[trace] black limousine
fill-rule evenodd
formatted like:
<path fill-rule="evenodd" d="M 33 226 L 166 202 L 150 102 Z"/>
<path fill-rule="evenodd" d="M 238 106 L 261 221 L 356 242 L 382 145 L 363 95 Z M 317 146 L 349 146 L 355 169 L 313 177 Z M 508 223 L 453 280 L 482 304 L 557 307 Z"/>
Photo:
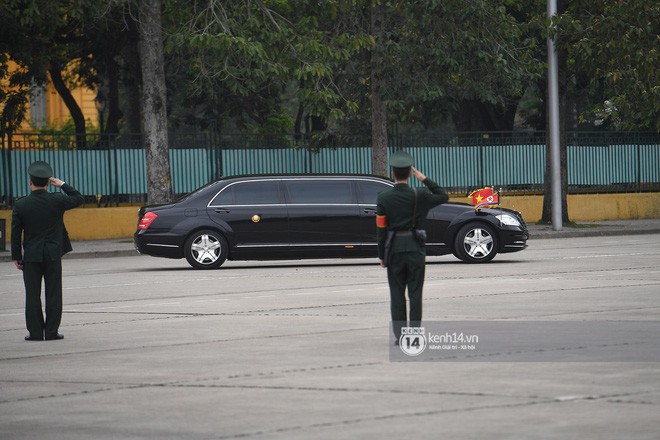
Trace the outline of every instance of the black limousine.
<path fill-rule="evenodd" d="M 138 253 L 167 258 L 185 258 L 192 267 L 202 269 L 218 268 L 227 260 L 250 260 L 377 257 L 375 214 L 377 194 L 393 186 L 390 180 L 368 175 L 271 175 L 230 177 L 221 179 L 205 186 L 171 204 L 140 207 L 134 242 Z M 429 212 L 424 227 L 427 231 L 427 255 L 453 254 L 462 261 L 470 263 L 488 262 L 498 253 L 513 252 L 525 249 L 528 233 L 522 217 L 518 212 L 507 209 L 481 209 L 477 213 L 471 205 L 451 202 L 436 207 Z"/>

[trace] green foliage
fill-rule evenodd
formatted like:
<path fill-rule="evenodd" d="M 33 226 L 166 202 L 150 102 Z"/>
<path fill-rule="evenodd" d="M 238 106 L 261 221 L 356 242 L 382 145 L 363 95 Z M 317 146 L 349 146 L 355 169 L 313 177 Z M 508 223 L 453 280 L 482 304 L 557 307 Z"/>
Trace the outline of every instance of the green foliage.
<path fill-rule="evenodd" d="M 581 1 L 571 3 L 567 12 L 558 17 L 556 22 L 558 45 L 568 52 L 567 66 L 576 79 L 576 85 L 585 92 L 590 104 L 581 115 L 581 121 L 604 120 L 621 129 L 643 129 L 660 130 L 660 52 L 660 5 L 657 1 L 649 0 L 617 1 L 600 0 L 587 2 Z"/>
<path fill-rule="evenodd" d="M 540 78 L 543 72 L 543 63 L 538 61 L 538 37 L 528 22 L 533 11 L 527 12 L 531 5 L 536 7 L 536 0 L 514 0 L 506 2 L 487 0 L 476 0 L 468 2 L 423 1 L 419 2 L 385 2 L 385 31 L 376 46 L 373 35 L 364 38 L 364 50 L 355 54 L 340 70 L 346 77 L 342 90 L 344 96 L 351 96 L 361 109 L 355 115 L 364 121 L 368 117 L 370 90 L 371 66 L 364 52 L 378 54 L 384 60 L 380 77 L 384 80 L 381 89 L 382 97 L 387 103 L 391 127 L 397 120 L 407 126 L 415 124 L 430 127 L 441 125 L 449 116 L 461 112 L 464 102 L 476 103 L 502 112 L 505 107 L 520 99 L 528 87 Z M 362 19 L 353 18 L 354 26 L 367 33 L 371 32 L 368 21 L 362 12 Z M 351 17 L 360 17 L 361 13 L 354 10 Z"/>
<path fill-rule="evenodd" d="M 16 97 L 11 101 L 0 93 L 0 106 L 4 103 L 3 116 L 5 120 L 12 119 L 15 129 L 19 126 L 24 116 L 17 113 L 14 102 L 27 102 L 32 84 L 44 84 L 50 69 L 61 70 L 68 66 L 76 69 L 62 73 L 68 74 L 64 79 L 71 88 L 82 83 L 92 84 L 96 82 L 94 66 L 91 61 L 90 34 L 89 29 L 98 21 L 101 13 L 107 6 L 95 0 L 52 0 L 41 2 L 26 0 L 4 0 L 0 6 L 0 53 L 5 60 L 0 65 L 0 79 L 8 83 L 13 91 L 9 94 Z M 19 69 L 12 73 L 8 72 L 6 62 L 8 58 L 19 64 Z M 84 122 L 81 118 L 78 130 L 84 129 Z M 11 118 L 8 112 L 13 112 Z"/>
<path fill-rule="evenodd" d="M 171 29 L 166 40 L 166 52 L 176 69 L 170 69 L 176 77 L 173 99 L 174 115 L 183 123 L 195 123 L 201 119 L 231 120 L 240 128 L 252 130 L 255 125 L 272 125 L 272 115 L 279 113 L 278 121 L 291 120 L 296 109 L 287 108 L 283 98 L 293 81 L 297 84 L 295 99 L 307 117 L 320 116 L 330 119 L 341 118 L 359 108 L 358 103 L 343 95 L 337 83 L 338 72 L 351 61 L 354 54 L 365 49 L 371 42 L 363 35 L 354 35 L 334 28 L 344 6 L 339 2 L 321 3 L 308 1 L 302 2 L 282 0 L 265 2 L 240 1 L 236 2 L 210 1 L 186 8 L 183 3 L 174 1 L 166 26 Z M 177 112 L 177 108 L 195 109 L 196 116 L 191 120 Z M 276 130 L 287 128 L 284 123 Z"/>
<path fill-rule="evenodd" d="M 164 0 L 163 16 L 170 122 L 171 126 L 204 127 L 213 119 L 221 127 L 253 133 L 281 136 L 304 133 L 318 145 L 359 144 L 370 137 L 371 56 L 376 50 L 384 58 L 382 95 L 387 103 L 391 127 L 395 124 L 435 127 L 475 106 L 500 112 L 524 99 L 526 114 L 544 106 L 542 85 L 546 59 L 545 38 L 548 31 L 545 0 L 482 0 L 397 2 L 392 0 L 235 0 Z M 77 62 L 67 81 L 108 88 L 110 76 L 127 87 L 121 97 L 136 93 L 140 66 L 128 51 L 136 41 L 134 20 L 139 14 L 136 0 L 52 0 L 41 2 L 29 0 L 4 0 L 0 5 L 0 79 L 11 86 L 0 89 L 0 103 L 4 131 L 20 126 L 32 82 L 44 83 L 49 67 Z M 602 119 L 621 129 L 660 129 L 659 42 L 660 4 L 650 0 L 574 0 L 556 19 L 558 45 L 567 52 L 566 68 L 572 80 L 570 94 L 584 122 Z M 377 46 L 370 24 L 370 11 L 373 4 L 386 5 L 385 33 Z M 6 70 L 9 56 L 22 67 L 10 76 Z M 112 89 L 109 96 L 119 99 L 119 90 Z"/>
<path fill-rule="evenodd" d="M 26 94 L 10 90 L 0 90 L 0 104 L 2 104 L 2 110 L 0 113 L 0 137 L 2 137 L 17 130 L 23 122 L 25 115 L 27 103 L 27 99 Z"/>
<path fill-rule="evenodd" d="M 263 123 L 257 124 L 246 124 L 246 132 L 252 134 L 272 136 L 280 140 L 277 144 L 289 144 L 291 140 L 291 134 L 293 130 L 293 121 L 289 115 L 282 113 L 271 113 L 273 114 L 267 115 Z"/>

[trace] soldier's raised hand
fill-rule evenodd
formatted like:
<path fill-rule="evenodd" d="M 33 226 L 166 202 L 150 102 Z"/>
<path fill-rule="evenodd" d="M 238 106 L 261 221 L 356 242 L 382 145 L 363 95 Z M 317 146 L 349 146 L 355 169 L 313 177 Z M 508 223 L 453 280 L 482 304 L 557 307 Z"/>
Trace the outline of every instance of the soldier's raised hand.
<path fill-rule="evenodd" d="M 65 182 L 59 179 L 52 177 L 50 177 L 49 180 L 55 187 L 61 187 Z"/>
<path fill-rule="evenodd" d="M 424 181 L 426 178 L 427 177 L 413 166 L 411 169 L 415 178 L 419 180 L 420 181 Z"/>

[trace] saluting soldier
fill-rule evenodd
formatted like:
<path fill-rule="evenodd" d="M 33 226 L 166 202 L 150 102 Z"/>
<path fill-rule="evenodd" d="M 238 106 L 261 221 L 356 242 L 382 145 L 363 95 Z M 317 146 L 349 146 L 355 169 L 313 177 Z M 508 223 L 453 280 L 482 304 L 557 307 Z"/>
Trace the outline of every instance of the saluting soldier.
<path fill-rule="evenodd" d="M 391 316 L 396 345 L 401 337 L 401 328 L 405 326 L 419 327 L 422 319 L 422 294 L 425 272 L 425 259 L 426 253 L 423 239 L 417 231 L 421 229 L 423 234 L 422 225 L 430 209 L 447 201 L 448 197 L 438 184 L 413 167 L 414 159 L 408 152 L 398 151 L 392 154 L 389 162 L 395 184 L 393 188 L 380 193 L 377 200 L 377 224 L 378 254 L 381 266 L 386 266 L 391 299 Z M 411 171 L 415 178 L 422 182 L 426 187 L 421 189 L 412 188 L 408 183 Z M 385 261 L 386 242 L 391 240 L 389 261 Z M 405 292 L 407 287 L 410 304 L 409 317 L 407 313 Z"/>
<path fill-rule="evenodd" d="M 76 207 L 84 203 L 84 198 L 76 189 L 59 179 L 52 177 L 53 173 L 50 165 L 42 161 L 38 161 L 31 164 L 28 169 L 31 193 L 15 203 L 12 215 L 11 240 L 11 254 L 17 269 L 22 270 L 26 294 L 25 313 L 27 330 L 30 334 L 24 338 L 31 341 L 64 339 L 58 332 L 62 313 L 62 256 L 72 250 L 70 241 L 63 222 L 63 216 L 65 211 Z M 41 289 L 42 277 L 45 285 L 45 308 L 46 318 L 42 315 Z M 46 192 L 50 183 L 61 189 L 66 194 Z"/>

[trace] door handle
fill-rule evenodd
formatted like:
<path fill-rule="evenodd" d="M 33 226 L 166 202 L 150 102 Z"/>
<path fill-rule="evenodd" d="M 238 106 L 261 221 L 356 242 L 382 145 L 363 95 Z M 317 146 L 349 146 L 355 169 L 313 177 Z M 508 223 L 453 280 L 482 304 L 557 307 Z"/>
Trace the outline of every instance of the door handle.
<path fill-rule="evenodd" d="M 364 213 L 369 214 L 376 214 L 376 209 L 370 208 L 364 208 L 363 211 Z"/>
<path fill-rule="evenodd" d="M 231 212 L 230 211 L 229 209 L 216 208 L 215 211 L 217 213 L 222 213 L 226 214 Z"/>

